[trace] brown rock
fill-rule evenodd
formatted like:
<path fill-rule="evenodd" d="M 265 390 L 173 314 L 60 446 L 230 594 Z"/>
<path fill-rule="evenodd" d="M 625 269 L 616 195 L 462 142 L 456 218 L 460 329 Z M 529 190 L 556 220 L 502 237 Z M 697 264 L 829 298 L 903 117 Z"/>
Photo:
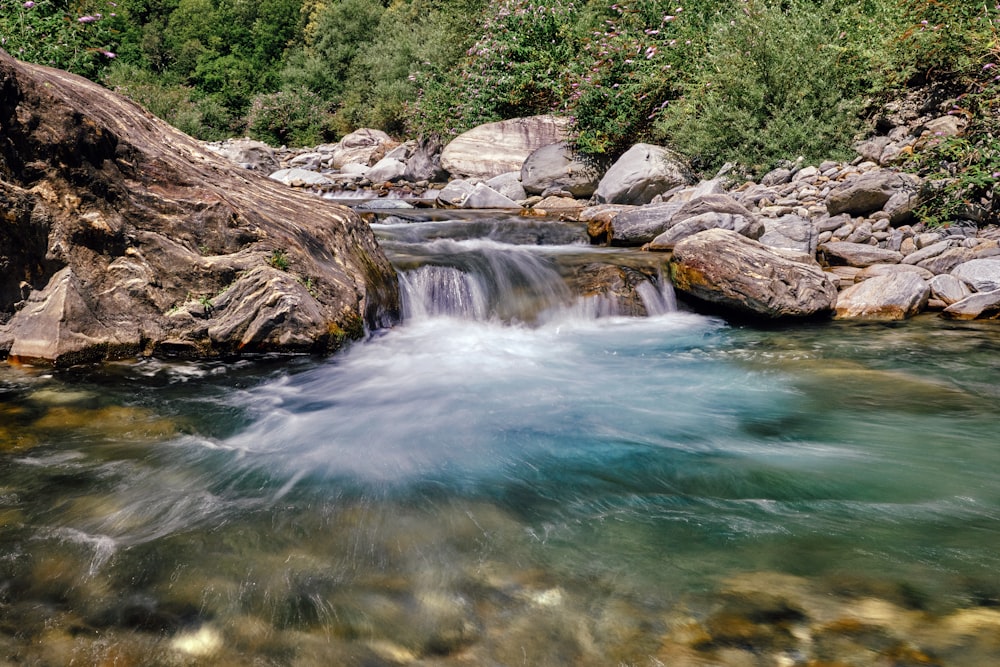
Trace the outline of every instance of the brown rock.
<path fill-rule="evenodd" d="M 827 313 L 832 310 L 836 295 L 836 286 L 818 265 L 792 261 L 762 244 L 731 231 L 715 229 L 698 233 L 677 243 L 670 265 L 672 281 L 679 290 L 704 301 L 747 315 L 767 318 L 808 317 Z"/>
<path fill-rule="evenodd" d="M 930 289 L 926 282 L 916 274 L 907 271 L 894 274 L 877 276 L 856 284 L 840 293 L 836 306 L 836 317 L 843 319 L 899 320 L 916 315 L 925 308 L 930 295 Z"/>
<path fill-rule="evenodd" d="M 66 72 L 18 62 L 0 51 L 0 199 L 6 224 L 0 227 L 0 254 L 8 268 L 0 277 L 0 354 L 61 364 L 138 354 L 180 352 L 197 355 L 292 350 L 331 350 L 371 328 L 389 325 L 399 316 L 396 276 L 367 228 L 350 210 L 289 189 L 204 150 L 200 144 L 109 90 Z"/>

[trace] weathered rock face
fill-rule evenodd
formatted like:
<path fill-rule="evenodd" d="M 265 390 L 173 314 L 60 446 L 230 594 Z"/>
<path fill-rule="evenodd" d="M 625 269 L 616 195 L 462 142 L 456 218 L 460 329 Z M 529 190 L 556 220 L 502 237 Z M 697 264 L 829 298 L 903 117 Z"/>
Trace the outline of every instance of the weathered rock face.
<path fill-rule="evenodd" d="M 833 309 L 837 296 L 837 289 L 830 278 L 815 264 L 793 261 L 762 244 L 732 231 L 716 229 L 701 232 L 679 242 L 675 247 L 670 266 L 672 279 L 678 290 L 702 300 L 747 315 L 763 318 L 810 317 L 829 313 Z"/>
<path fill-rule="evenodd" d="M 543 146 L 564 141 L 569 119 L 548 115 L 525 118 L 514 119 L 481 125 L 458 136 L 445 147 L 441 155 L 441 166 L 453 175 L 481 179 L 487 179 L 511 171 L 520 171 L 525 161 L 532 152 Z"/>
<path fill-rule="evenodd" d="M 211 355 L 250 352 L 333 349 L 369 328 L 389 325 L 398 318 L 398 292 L 394 273 L 368 229 L 349 210 L 294 191 L 260 175 L 244 170 L 201 148 L 198 143 L 105 88 L 64 72 L 18 62 L 0 51 L 0 263 L 0 352 L 25 360 L 43 360 L 59 364 L 143 354 Z"/>
<path fill-rule="evenodd" d="M 847 289 L 840 293 L 836 306 L 837 318 L 884 320 L 902 320 L 917 314 L 926 306 L 930 293 L 930 288 L 926 282 L 913 272 L 904 271 L 870 278 Z"/>

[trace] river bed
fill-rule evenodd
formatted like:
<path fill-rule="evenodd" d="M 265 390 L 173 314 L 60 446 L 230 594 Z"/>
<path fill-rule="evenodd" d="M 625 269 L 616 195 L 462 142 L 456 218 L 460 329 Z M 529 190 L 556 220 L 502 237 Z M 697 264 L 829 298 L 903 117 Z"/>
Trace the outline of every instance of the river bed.
<path fill-rule="evenodd" d="M 289 357 L 207 362 L 148 360 L 77 369 L 0 367 L 0 664 L 231 665 L 1000 665 L 1000 451 L 995 423 L 1000 387 L 1000 331 L 994 323 L 953 323 L 929 317 L 898 324 L 830 322 L 767 328 L 736 326 L 680 308 L 648 257 L 584 246 L 578 225 L 502 217 L 380 220 L 373 227 L 401 274 L 407 320 L 332 358 Z M 652 280 L 640 289 L 648 317 L 622 316 L 606 298 L 580 299 L 564 283 L 568 271 L 593 261 L 641 267 Z"/>

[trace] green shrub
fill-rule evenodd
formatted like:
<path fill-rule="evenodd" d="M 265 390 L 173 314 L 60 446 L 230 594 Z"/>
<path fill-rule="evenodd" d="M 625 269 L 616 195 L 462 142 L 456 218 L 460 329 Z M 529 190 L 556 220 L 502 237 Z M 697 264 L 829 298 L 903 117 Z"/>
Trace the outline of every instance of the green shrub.
<path fill-rule="evenodd" d="M 842 65 L 840 57 L 846 37 L 839 29 L 832 3 L 816 3 L 794 0 L 779 2 L 749 0 L 744 13 L 715 25 L 704 65 L 688 83 L 682 97 L 670 103 L 658 126 L 663 138 L 692 159 L 696 168 L 709 172 L 727 162 L 735 162 L 751 173 L 765 172 L 779 160 L 801 156 L 810 161 L 847 156 L 851 140 L 863 128 L 858 116 L 862 103 L 853 95 L 859 84 Z"/>
<path fill-rule="evenodd" d="M 259 95 L 252 101 L 247 119 L 247 129 L 251 137 L 273 145 L 313 146 L 334 139 L 332 127 L 333 119 L 329 106 L 318 94 L 303 88 L 298 88 L 269 94 Z"/>

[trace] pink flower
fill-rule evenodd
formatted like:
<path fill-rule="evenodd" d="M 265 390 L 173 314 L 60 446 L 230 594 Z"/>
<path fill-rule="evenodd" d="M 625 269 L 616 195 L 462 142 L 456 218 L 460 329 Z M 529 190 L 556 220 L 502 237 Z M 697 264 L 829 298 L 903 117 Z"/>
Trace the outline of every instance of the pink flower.
<path fill-rule="evenodd" d="M 113 59 L 117 56 L 114 52 L 106 51 L 100 51 L 100 54 L 105 57 L 109 59 Z"/>
<path fill-rule="evenodd" d="M 96 16 L 86 15 L 78 18 L 78 22 L 86 24 L 87 23 L 92 23 L 98 20 Z"/>
<path fill-rule="evenodd" d="M 30 0 L 28 1 L 23 3 L 23 7 L 27 9 L 30 9 L 34 7 L 36 3 Z"/>

